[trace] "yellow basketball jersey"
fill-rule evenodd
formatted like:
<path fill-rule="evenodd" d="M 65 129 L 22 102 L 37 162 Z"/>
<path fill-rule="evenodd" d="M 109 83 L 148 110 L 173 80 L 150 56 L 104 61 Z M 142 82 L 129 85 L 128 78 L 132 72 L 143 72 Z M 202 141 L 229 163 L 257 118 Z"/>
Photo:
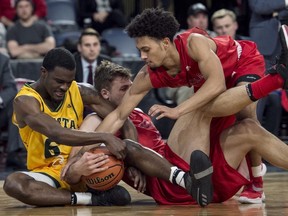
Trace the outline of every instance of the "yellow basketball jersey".
<path fill-rule="evenodd" d="M 72 147 L 57 143 L 52 141 L 44 135 L 33 130 L 28 126 L 23 127 L 25 128 L 19 128 L 20 135 L 25 146 L 27 150 L 27 169 L 34 171 L 41 171 L 45 167 L 62 167 L 66 162 Z M 67 91 L 63 101 L 59 107 L 55 111 L 51 110 L 45 103 L 41 96 L 32 88 L 27 84 L 25 84 L 16 96 L 17 97 L 24 95 L 33 97 L 39 101 L 41 111 L 47 114 L 53 118 L 60 123 L 62 127 L 73 129 L 78 129 L 81 124 L 83 120 L 83 111 L 84 107 L 77 83 L 73 81 L 68 91 Z M 17 126 L 17 121 L 13 113 L 13 123 Z"/>

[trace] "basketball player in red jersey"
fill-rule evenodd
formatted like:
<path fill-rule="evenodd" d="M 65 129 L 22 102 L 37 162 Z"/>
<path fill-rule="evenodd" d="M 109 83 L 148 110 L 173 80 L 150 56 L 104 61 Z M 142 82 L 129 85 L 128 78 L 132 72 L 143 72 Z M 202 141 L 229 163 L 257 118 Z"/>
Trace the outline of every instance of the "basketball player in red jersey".
<path fill-rule="evenodd" d="M 159 119 L 165 117 L 177 119 L 168 139 L 168 144 L 172 151 L 188 162 L 190 161 L 190 153 L 196 150 L 198 155 L 202 155 L 203 161 L 199 165 L 200 174 L 193 172 L 198 189 L 197 202 L 201 205 L 212 200 L 213 192 L 211 180 L 211 163 L 205 156 L 214 150 L 210 143 L 210 124 L 213 117 L 219 117 L 231 115 L 239 112 L 258 99 L 264 97 L 270 92 L 278 88 L 287 87 L 286 82 L 287 42 L 286 44 L 287 34 L 286 26 L 282 26 L 280 34 L 285 35 L 282 55 L 277 65 L 269 71 L 270 74 L 258 80 L 264 73 L 264 65 L 263 58 L 258 52 L 254 43 L 250 42 L 236 42 L 227 36 L 211 39 L 202 30 L 192 29 L 177 36 L 173 42 L 173 39 L 179 28 L 178 23 L 171 13 L 158 9 L 146 9 L 129 24 L 126 29 L 129 35 L 136 39 L 136 46 L 140 51 L 142 59 L 147 63 L 137 75 L 131 87 L 126 93 L 121 104 L 111 114 L 107 116 L 98 128 L 99 131 L 115 133 L 121 126 L 125 120 L 150 89 L 164 87 L 193 86 L 197 91 L 191 98 L 174 108 L 157 105 L 152 106 L 149 112 L 150 116 L 155 116 Z M 226 128 L 235 122 L 234 116 L 220 120 L 213 120 L 211 138 L 215 137 Z M 255 81 L 246 85 L 240 85 L 246 81 Z M 270 140 L 275 138 L 271 135 L 267 134 Z M 242 117 L 250 117 L 248 114 Z M 261 159 L 257 165 L 261 165 Z M 246 79 L 241 80 L 242 76 Z M 239 84 L 240 86 L 232 87 Z"/>
<path fill-rule="evenodd" d="M 213 137 L 212 141 L 213 150 L 210 156 L 214 166 L 213 181 L 214 189 L 213 202 L 223 202 L 230 198 L 238 192 L 241 187 L 249 182 L 243 171 L 248 171 L 247 164 L 240 162 L 245 161 L 245 156 L 248 151 L 252 149 L 260 153 L 272 163 L 286 169 L 288 168 L 286 155 L 288 148 L 285 144 L 277 141 L 276 139 L 272 142 L 267 142 L 267 131 L 258 127 L 254 130 L 255 122 L 247 120 L 245 120 L 223 131 L 220 138 L 219 133 Z M 197 204 L 197 202 L 182 188 L 169 182 L 153 177 L 146 177 L 139 171 L 134 168 L 127 167 L 129 177 L 125 176 L 124 181 L 136 189 L 152 197 L 158 204 L 171 205 L 186 205 Z M 120 104 L 125 93 L 132 84 L 129 70 L 113 63 L 107 62 L 102 62 L 95 74 L 95 87 L 97 91 L 105 100 L 110 102 L 116 106 Z M 159 132 L 155 127 L 149 116 L 135 108 L 129 116 L 136 128 L 138 133 L 138 140 L 141 145 L 149 148 L 168 160 L 172 164 L 184 170 L 189 170 L 189 164 L 177 155 L 171 151 L 170 147 L 163 141 Z M 91 161 L 87 156 L 85 160 L 78 161 L 70 167 L 66 179 L 70 183 L 78 183 L 82 174 L 89 175 L 97 171 L 95 166 L 91 167 Z M 95 131 L 102 120 L 96 113 L 94 113 L 86 117 L 80 129 L 87 131 Z M 73 147 L 73 155 L 82 147 Z M 266 137 L 265 141 L 260 137 Z M 268 144 L 262 145 L 263 141 Z"/>

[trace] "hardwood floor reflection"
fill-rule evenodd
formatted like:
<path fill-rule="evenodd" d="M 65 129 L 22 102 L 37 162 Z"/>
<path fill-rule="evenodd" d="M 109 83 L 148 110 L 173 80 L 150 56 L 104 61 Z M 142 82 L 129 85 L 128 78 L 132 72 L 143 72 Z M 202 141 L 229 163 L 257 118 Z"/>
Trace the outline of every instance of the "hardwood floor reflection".
<path fill-rule="evenodd" d="M 28 206 L 9 197 L 4 193 L 2 187 L 3 181 L 0 182 L 0 216 L 15 215 L 28 216 L 41 215 L 64 215 L 81 216 L 108 215 L 127 216 L 134 215 L 143 216 L 174 215 L 189 216 L 193 215 L 202 216 L 220 216 L 224 215 L 235 216 L 264 216 L 268 215 L 275 216 L 288 215 L 288 172 L 282 172 L 278 173 L 269 173 L 265 175 L 264 182 L 264 188 L 266 196 L 266 200 L 265 204 L 244 205 L 237 202 L 237 195 L 225 202 L 220 204 L 211 204 L 207 207 L 203 208 L 196 206 L 159 206 L 149 197 L 138 193 L 123 183 L 120 183 L 129 189 L 133 199 L 132 205 L 123 207 L 87 207 L 83 206 L 73 207 L 61 207 L 37 208 Z"/>

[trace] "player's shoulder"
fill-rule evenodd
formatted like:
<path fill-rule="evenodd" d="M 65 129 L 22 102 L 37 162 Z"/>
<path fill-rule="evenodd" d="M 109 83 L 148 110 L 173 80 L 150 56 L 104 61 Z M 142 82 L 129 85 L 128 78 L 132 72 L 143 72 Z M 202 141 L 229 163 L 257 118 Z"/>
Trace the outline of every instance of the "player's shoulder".
<path fill-rule="evenodd" d="M 139 79 L 143 81 L 146 79 L 150 79 L 149 78 L 148 66 L 146 65 L 144 65 L 139 71 L 136 76 L 135 78 Z"/>
<path fill-rule="evenodd" d="M 30 83 L 25 83 L 17 94 L 14 99 L 14 101 L 21 102 L 26 102 L 28 100 L 35 100 L 40 97 L 41 97 L 39 93 L 30 86 Z"/>

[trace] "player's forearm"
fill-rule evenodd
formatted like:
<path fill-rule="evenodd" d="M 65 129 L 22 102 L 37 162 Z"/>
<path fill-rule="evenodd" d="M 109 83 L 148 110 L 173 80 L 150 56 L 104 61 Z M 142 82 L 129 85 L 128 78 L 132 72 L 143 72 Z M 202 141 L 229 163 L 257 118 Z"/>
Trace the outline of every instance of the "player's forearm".
<path fill-rule="evenodd" d="M 203 85 L 193 96 L 177 106 L 178 111 L 180 115 L 181 116 L 185 114 L 193 111 L 197 109 L 199 109 L 208 103 L 219 95 L 224 92 L 226 88 L 225 85 L 215 85 L 213 81 L 211 80 L 207 80 Z"/>
<path fill-rule="evenodd" d="M 107 143 L 108 140 L 111 139 L 112 134 L 107 133 L 91 132 L 87 132 L 75 130 L 68 129 L 64 128 L 63 130 L 57 130 L 59 131 L 53 130 L 47 134 L 50 140 L 55 142 L 59 144 L 62 144 L 72 146 L 80 146 L 89 145 L 97 143 Z"/>
<path fill-rule="evenodd" d="M 77 162 L 71 165 L 70 166 L 66 173 L 64 177 L 64 179 L 67 183 L 71 185 L 79 183 L 81 180 L 82 175 L 81 174 L 79 169 L 78 166 Z"/>
<path fill-rule="evenodd" d="M 126 119 L 121 118 L 118 114 L 118 112 L 113 111 L 105 118 L 97 128 L 96 131 L 99 132 L 106 132 L 114 134 L 122 127 Z"/>

